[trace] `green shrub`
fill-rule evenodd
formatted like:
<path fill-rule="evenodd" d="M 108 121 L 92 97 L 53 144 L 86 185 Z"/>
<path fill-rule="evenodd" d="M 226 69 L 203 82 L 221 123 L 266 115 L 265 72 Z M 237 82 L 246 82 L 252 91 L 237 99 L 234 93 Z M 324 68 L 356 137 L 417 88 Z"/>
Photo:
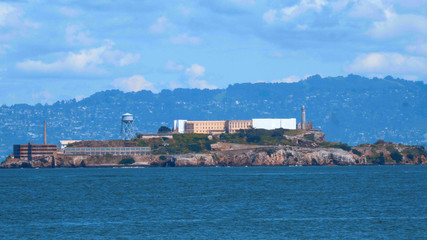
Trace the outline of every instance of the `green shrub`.
<path fill-rule="evenodd" d="M 392 152 L 399 151 L 397 149 L 392 146 L 387 146 L 386 149 L 388 151 L 391 153 Z"/>
<path fill-rule="evenodd" d="M 304 133 L 304 131 L 300 130 L 285 130 L 284 133 L 284 135 L 289 136 L 294 136 L 299 135 Z"/>
<path fill-rule="evenodd" d="M 284 131 L 286 131 L 282 128 L 278 129 L 274 129 L 271 136 L 274 137 L 282 137 L 284 135 Z"/>
<path fill-rule="evenodd" d="M 403 157 L 398 151 L 393 151 L 390 155 L 391 158 L 397 162 L 395 163 L 400 163 L 402 161 Z"/>
<path fill-rule="evenodd" d="M 137 142 L 136 146 L 139 147 L 145 147 L 149 146 L 147 142 L 141 140 Z"/>
<path fill-rule="evenodd" d="M 351 149 L 351 147 L 349 145 L 345 144 L 339 144 L 338 147 L 339 148 L 343 149 L 341 150 L 350 151 Z"/>
<path fill-rule="evenodd" d="M 305 134 L 304 137 L 305 139 L 310 141 L 314 141 L 314 134 L 312 133 L 310 134 Z"/>
<path fill-rule="evenodd" d="M 365 143 L 357 145 L 357 147 L 369 147 L 369 144 Z"/>
<path fill-rule="evenodd" d="M 202 147 L 201 146 L 196 144 L 191 144 L 193 145 L 189 145 L 188 148 L 190 151 L 195 152 L 200 152 L 202 151 Z"/>
<path fill-rule="evenodd" d="M 132 158 L 126 158 L 122 159 L 119 163 L 120 164 L 131 164 L 135 163 L 135 160 Z"/>
<path fill-rule="evenodd" d="M 261 138 L 261 137 L 256 135 L 252 135 L 247 137 L 247 142 L 251 143 L 255 143 L 260 142 Z"/>
<path fill-rule="evenodd" d="M 371 164 L 375 164 L 384 165 L 385 163 L 385 159 L 383 153 L 381 153 L 378 155 L 368 156 L 367 159 L 367 161 L 373 163 Z"/>
<path fill-rule="evenodd" d="M 362 156 L 362 153 L 356 149 L 353 149 L 351 150 L 353 154 L 355 154 L 359 156 Z"/>
<path fill-rule="evenodd" d="M 409 147 L 403 150 L 402 153 L 407 154 L 412 154 L 414 156 L 426 156 L 427 158 L 427 153 L 424 147 L 420 146 L 417 146 L 413 147 Z"/>
<path fill-rule="evenodd" d="M 161 126 L 158 130 L 158 132 L 159 134 L 164 133 L 170 133 L 172 131 L 169 127 L 165 126 Z"/>
<path fill-rule="evenodd" d="M 166 156 L 162 155 L 159 157 L 160 160 L 165 161 L 167 159 Z"/>
<path fill-rule="evenodd" d="M 351 150 L 351 146 L 348 145 L 343 143 L 336 143 L 330 142 L 326 142 L 319 145 L 322 147 L 329 148 L 339 148 L 346 151 L 350 151 Z"/>
<path fill-rule="evenodd" d="M 375 142 L 374 145 L 381 145 L 385 144 L 385 141 L 383 140 L 379 140 Z"/>

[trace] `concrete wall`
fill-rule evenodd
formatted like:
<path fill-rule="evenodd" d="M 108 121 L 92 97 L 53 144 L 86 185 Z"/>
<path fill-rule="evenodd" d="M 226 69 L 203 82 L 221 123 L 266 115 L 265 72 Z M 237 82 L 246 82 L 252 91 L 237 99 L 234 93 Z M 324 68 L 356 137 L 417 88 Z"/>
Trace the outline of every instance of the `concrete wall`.
<path fill-rule="evenodd" d="M 270 130 L 279 128 L 296 130 L 296 118 L 290 118 L 288 119 L 252 119 L 252 127 L 256 129 L 265 129 Z"/>
<path fill-rule="evenodd" d="M 185 123 L 188 121 L 186 120 L 174 120 L 174 132 L 177 128 L 178 129 L 177 132 L 180 133 L 184 133 L 185 127 Z"/>

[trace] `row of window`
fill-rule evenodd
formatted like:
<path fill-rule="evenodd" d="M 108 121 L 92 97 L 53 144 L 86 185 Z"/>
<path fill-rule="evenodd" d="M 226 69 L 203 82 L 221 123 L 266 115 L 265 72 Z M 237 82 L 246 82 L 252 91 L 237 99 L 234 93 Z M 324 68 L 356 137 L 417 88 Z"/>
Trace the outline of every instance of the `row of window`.
<path fill-rule="evenodd" d="M 89 152 L 83 151 L 81 152 L 68 152 L 65 154 L 70 155 L 104 155 L 108 154 L 113 155 L 147 155 L 150 153 L 148 152 Z"/>
<path fill-rule="evenodd" d="M 106 151 L 149 151 L 151 150 L 150 147 L 125 147 L 123 148 L 66 148 L 65 151 L 66 152 L 87 151 L 85 152 L 92 151 L 101 151 L 99 152 Z"/>
<path fill-rule="evenodd" d="M 252 124 L 250 123 L 231 123 L 228 125 L 233 126 L 238 126 L 236 125 L 247 126 Z"/>

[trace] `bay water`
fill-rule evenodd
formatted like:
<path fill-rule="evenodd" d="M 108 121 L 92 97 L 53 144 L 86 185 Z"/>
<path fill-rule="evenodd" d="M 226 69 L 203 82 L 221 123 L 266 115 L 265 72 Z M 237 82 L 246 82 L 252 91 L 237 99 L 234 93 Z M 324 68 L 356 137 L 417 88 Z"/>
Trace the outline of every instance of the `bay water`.
<path fill-rule="evenodd" d="M 0 239 L 425 239 L 427 235 L 427 166 L 347 166 L 343 167 L 211 167 L 189 168 L 91 168 L 69 169 L 0 169 Z"/>

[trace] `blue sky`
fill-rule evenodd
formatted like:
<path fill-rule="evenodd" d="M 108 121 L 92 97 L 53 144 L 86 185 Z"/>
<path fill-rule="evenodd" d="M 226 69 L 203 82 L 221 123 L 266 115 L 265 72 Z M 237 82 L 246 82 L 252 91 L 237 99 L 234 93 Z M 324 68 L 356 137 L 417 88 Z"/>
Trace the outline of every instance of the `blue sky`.
<path fill-rule="evenodd" d="M 296 0 L 266 1 L 260 0 L 150 1 L 128 0 L 118 1 L 98 0 L 82 1 L 62 0 L 50 1 L 38 0 L 16 1 L 0 1 L 0 104 L 31 103 L 51 103 L 58 100 L 87 97 L 98 91 L 117 88 L 126 91 L 150 90 L 157 92 L 163 89 L 186 88 L 224 88 L 231 84 L 239 82 L 295 82 L 314 74 L 325 76 L 336 76 L 354 73 L 369 77 L 390 75 L 396 77 L 427 82 L 427 0 L 394 1 L 390 0 Z"/>

